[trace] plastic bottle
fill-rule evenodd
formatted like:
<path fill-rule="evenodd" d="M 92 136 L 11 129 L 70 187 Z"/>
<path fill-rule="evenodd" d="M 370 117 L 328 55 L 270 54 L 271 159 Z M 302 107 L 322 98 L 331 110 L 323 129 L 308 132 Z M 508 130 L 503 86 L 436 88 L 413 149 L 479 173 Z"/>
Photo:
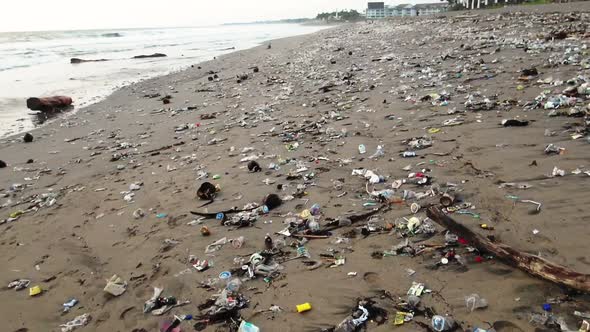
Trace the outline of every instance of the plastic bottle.
<path fill-rule="evenodd" d="M 236 293 L 238 292 L 242 284 L 241 280 L 237 278 L 234 278 L 227 283 L 226 288 L 229 292 Z"/>
<path fill-rule="evenodd" d="M 435 331 L 441 332 L 446 331 L 450 331 L 454 327 L 455 323 L 453 319 L 449 317 L 445 317 L 437 315 L 433 317 L 432 318 L 432 326 Z"/>
<path fill-rule="evenodd" d="M 309 221 L 308 223 L 308 227 L 312 232 L 316 232 L 320 230 L 320 226 L 318 222 L 312 217 Z"/>
<path fill-rule="evenodd" d="M 270 235 L 270 234 L 267 233 L 264 240 L 265 244 L 265 248 L 270 250 L 271 249 L 273 248 L 273 241 Z"/>
<path fill-rule="evenodd" d="M 299 257 L 303 257 L 310 258 L 310 255 L 306 248 L 303 246 L 299 246 L 297 249 L 297 256 Z"/>
<path fill-rule="evenodd" d="M 317 204 L 313 204 L 310 209 L 310 213 L 314 216 L 315 216 L 319 215 L 320 211 L 320 205 L 316 203 Z"/>
<path fill-rule="evenodd" d="M 260 330 L 258 327 L 251 323 L 247 322 L 243 320 L 240 325 L 238 331 L 239 332 L 260 332 Z"/>
<path fill-rule="evenodd" d="M 416 157 L 416 153 L 412 151 L 407 151 L 403 153 L 402 156 L 404 158 Z"/>
<path fill-rule="evenodd" d="M 366 152 L 366 148 L 364 144 L 359 144 L 358 149 L 359 153 L 361 154 L 365 154 Z"/>
<path fill-rule="evenodd" d="M 375 153 L 369 157 L 371 159 L 378 158 L 382 156 L 384 156 L 384 151 L 383 147 L 384 146 L 378 145 Z"/>

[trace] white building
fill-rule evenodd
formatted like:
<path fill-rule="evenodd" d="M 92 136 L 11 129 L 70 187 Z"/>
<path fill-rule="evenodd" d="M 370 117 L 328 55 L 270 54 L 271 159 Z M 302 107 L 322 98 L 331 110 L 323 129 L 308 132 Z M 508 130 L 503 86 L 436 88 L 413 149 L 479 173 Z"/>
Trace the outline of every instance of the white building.
<path fill-rule="evenodd" d="M 366 13 L 366 18 L 369 19 L 379 19 L 387 17 L 386 15 L 385 4 L 384 2 L 368 2 L 368 5 Z"/>
<path fill-rule="evenodd" d="M 448 4 L 446 3 L 428 3 L 426 4 L 418 4 L 414 6 L 416 9 L 417 15 L 421 16 L 426 15 L 431 15 L 443 12 L 446 12 L 448 8 Z"/>
<path fill-rule="evenodd" d="M 461 4 L 467 9 L 476 9 L 483 8 L 489 5 L 502 4 L 517 3 L 520 1 L 512 0 L 458 0 L 457 4 L 458 3 Z"/>
<path fill-rule="evenodd" d="M 446 2 L 442 3 L 418 4 L 419 5 L 404 4 L 393 6 L 385 5 L 385 2 L 368 2 L 368 6 L 366 12 L 366 19 L 380 19 L 388 17 L 407 16 L 415 16 L 430 15 L 447 11 L 448 5 Z M 479 1 L 477 0 L 460 0 L 463 1 Z"/>

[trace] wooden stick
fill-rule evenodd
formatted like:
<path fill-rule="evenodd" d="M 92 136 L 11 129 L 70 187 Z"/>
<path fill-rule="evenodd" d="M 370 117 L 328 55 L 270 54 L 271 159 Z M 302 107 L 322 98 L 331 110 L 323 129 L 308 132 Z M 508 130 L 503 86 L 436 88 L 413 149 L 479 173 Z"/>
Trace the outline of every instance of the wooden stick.
<path fill-rule="evenodd" d="M 144 152 L 144 154 L 150 154 L 155 152 L 159 152 L 165 150 L 182 145 L 186 144 L 185 143 L 184 141 L 179 141 L 181 142 L 173 143 L 175 144 L 165 146 L 155 149 Z"/>
<path fill-rule="evenodd" d="M 329 237 L 330 236 L 324 235 L 316 235 L 298 234 L 291 234 L 292 237 L 304 238 L 313 239 L 325 239 Z"/>
<path fill-rule="evenodd" d="M 427 209 L 427 213 L 428 217 L 440 225 L 446 228 L 453 233 L 465 239 L 478 250 L 492 254 L 501 261 L 524 271 L 535 277 L 577 290 L 585 292 L 590 292 L 590 275 L 577 272 L 565 267 L 551 262 L 538 256 L 519 251 L 507 245 L 499 243 L 495 243 L 480 235 L 473 232 L 465 226 L 457 222 L 445 214 L 438 208 L 433 206 Z"/>
<path fill-rule="evenodd" d="M 383 204 L 377 208 L 371 210 L 367 212 L 365 212 L 358 214 L 354 214 L 346 216 L 349 220 L 350 219 L 352 224 L 353 224 L 359 221 L 362 221 L 388 208 L 390 204 Z M 326 232 L 334 230 L 339 228 L 342 226 L 336 225 L 331 225 L 327 224 L 329 225 L 321 229 L 321 232 Z"/>

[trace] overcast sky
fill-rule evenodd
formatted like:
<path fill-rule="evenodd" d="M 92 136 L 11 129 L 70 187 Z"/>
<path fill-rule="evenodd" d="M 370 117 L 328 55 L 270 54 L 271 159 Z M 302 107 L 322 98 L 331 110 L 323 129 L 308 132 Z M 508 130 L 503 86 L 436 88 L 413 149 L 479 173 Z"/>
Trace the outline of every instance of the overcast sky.
<path fill-rule="evenodd" d="M 367 1 L 363 0 L 1 0 L 0 17 L 0 31 L 62 30 L 71 29 L 155 27 L 200 26 L 232 22 L 243 22 L 287 18 L 314 17 L 319 12 L 339 9 L 355 9 L 362 12 L 366 7 Z M 438 2 L 438 0 L 384 1 L 389 4 Z"/>

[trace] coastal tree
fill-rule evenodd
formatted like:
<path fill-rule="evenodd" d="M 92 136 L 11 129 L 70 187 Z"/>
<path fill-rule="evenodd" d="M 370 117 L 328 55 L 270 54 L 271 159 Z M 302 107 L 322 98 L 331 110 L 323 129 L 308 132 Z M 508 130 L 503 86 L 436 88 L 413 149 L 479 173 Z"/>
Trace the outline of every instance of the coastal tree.
<path fill-rule="evenodd" d="M 362 19 L 362 15 L 357 11 L 353 9 L 354 10 L 345 10 L 330 12 L 325 12 L 319 13 L 316 17 L 317 20 L 328 21 L 357 21 Z"/>

